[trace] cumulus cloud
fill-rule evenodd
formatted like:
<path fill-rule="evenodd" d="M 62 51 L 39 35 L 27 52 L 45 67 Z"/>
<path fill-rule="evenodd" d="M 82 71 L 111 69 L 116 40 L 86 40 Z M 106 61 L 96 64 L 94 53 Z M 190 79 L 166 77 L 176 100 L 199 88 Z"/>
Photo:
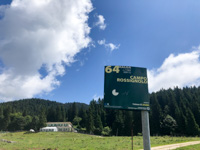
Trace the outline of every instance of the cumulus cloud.
<path fill-rule="evenodd" d="M 5 10 L 8 6 L 9 5 L 7 5 L 0 5 L 0 20 L 2 16 L 3 18 Z"/>
<path fill-rule="evenodd" d="M 96 94 L 93 96 L 93 100 L 98 101 L 98 99 L 102 99 L 103 97 L 104 96 L 100 96 Z"/>
<path fill-rule="evenodd" d="M 106 40 L 104 39 L 102 40 L 97 41 L 99 45 L 103 45 L 104 46 L 108 49 L 112 51 L 118 49 L 119 49 L 120 45 L 121 44 L 116 45 L 112 43 L 106 43 Z"/>
<path fill-rule="evenodd" d="M 81 51 L 81 49 L 88 47 L 91 40 L 88 35 L 90 32 L 90 28 L 87 23 L 88 19 L 88 15 L 93 9 L 92 4 L 90 0 L 17 0 L 13 0 L 10 6 L 0 6 L 0 14 L 3 18 L 0 19 L 0 62 L 2 62 L 0 66 L 0 100 L 10 100 L 29 97 L 33 97 L 35 95 L 52 91 L 52 90 L 61 83 L 56 78 L 57 76 L 61 76 L 65 74 L 65 65 L 68 65 L 74 62 L 74 56 Z M 41 68 L 46 71 L 46 76 L 40 73 Z"/>
<path fill-rule="evenodd" d="M 148 74 L 149 86 L 150 92 L 157 91 L 163 88 L 164 89 L 173 88 L 177 86 L 181 88 L 185 86 L 195 86 L 193 85 L 199 86 L 200 84 L 200 59 L 199 61 L 200 53 L 200 47 L 189 53 L 185 53 L 179 54 L 176 57 L 173 53 L 167 58 L 164 61 L 160 68 L 156 69 L 148 70 Z"/>
<path fill-rule="evenodd" d="M 104 16 L 100 15 L 97 16 L 98 20 L 95 24 L 95 26 L 98 26 L 101 30 L 105 30 L 105 29 L 107 25 L 105 24 L 105 20 Z"/>

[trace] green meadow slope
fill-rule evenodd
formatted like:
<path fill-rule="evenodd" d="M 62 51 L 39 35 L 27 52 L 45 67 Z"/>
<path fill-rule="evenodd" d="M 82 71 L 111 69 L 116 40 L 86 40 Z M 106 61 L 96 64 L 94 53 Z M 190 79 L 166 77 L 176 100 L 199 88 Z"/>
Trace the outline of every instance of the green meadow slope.
<path fill-rule="evenodd" d="M 131 137 L 121 137 L 123 136 L 115 137 L 105 137 L 90 135 L 76 133 L 66 132 L 48 132 L 30 133 L 20 132 L 17 132 L 13 133 L 0 133 L 0 150 L 28 150 L 28 149 L 32 150 L 36 149 L 40 150 L 48 150 L 56 150 L 54 149 L 61 150 L 114 150 L 124 150 L 131 149 Z M 178 143 L 190 141 L 196 141 L 200 139 L 197 137 L 173 137 L 165 136 L 163 137 L 151 137 L 151 146 L 167 145 L 168 144 Z M 143 145 L 142 136 L 134 136 L 133 142 L 134 144 L 134 150 L 141 149 L 143 148 Z M 8 143 L 5 141 L 13 141 L 13 143 Z"/>

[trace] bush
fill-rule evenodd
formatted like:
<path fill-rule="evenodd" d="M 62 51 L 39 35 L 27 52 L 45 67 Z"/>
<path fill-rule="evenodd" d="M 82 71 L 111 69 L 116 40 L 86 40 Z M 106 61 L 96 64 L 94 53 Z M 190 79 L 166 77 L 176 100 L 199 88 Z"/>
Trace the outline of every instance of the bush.
<path fill-rule="evenodd" d="M 107 126 L 105 127 L 104 127 L 102 132 L 100 133 L 104 136 L 109 136 L 110 135 L 112 130 Z"/>

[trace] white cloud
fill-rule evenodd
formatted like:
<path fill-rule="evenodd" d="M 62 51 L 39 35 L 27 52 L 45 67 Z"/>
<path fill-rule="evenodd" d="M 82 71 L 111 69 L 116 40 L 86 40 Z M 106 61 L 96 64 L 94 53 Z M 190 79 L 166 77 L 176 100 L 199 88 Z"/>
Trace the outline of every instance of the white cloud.
<path fill-rule="evenodd" d="M 119 45 L 115 45 L 112 43 L 108 43 L 106 46 L 110 48 L 111 52 L 112 51 L 119 48 L 121 46 Z"/>
<path fill-rule="evenodd" d="M 13 0 L 9 7 L 5 6 L 0 6 L 0 15 L 4 17 L 0 21 L 0 60 L 5 65 L 0 67 L 0 100 L 10 100 L 22 98 L 32 97 L 35 95 L 52 91 L 56 87 L 61 83 L 55 78 L 65 74 L 65 65 L 68 65 L 74 62 L 74 56 L 81 51 L 81 49 L 88 47 L 91 40 L 89 36 L 90 28 L 87 23 L 88 19 L 88 15 L 92 10 L 92 4 L 90 0 L 38 0 Z M 48 75 L 43 76 L 39 71 L 43 66 Z"/>
<path fill-rule="evenodd" d="M 121 44 L 116 45 L 112 43 L 106 43 L 105 39 L 97 41 L 99 45 L 103 45 L 107 48 L 112 51 L 118 49 L 119 49 L 120 45 Z"/>
<path fill-rule="evenodd" d="M 148 70 L 149 87 L 150 91 L 151 92 L 160 90 L 162 88 L 164 89 L 173 88 L 177 86 L 181 88 L 185 86 L 195 86 L 193 85 L 199 86 L 200 84 L 200 59 L 199 61 L 200 53 L 200 47 L 193 51 L 189 53 L 178 54 L 176 57 L 173 53 L 168 58 L 167 57 L 163 63 L 160 68 L 156 69 Z"/>
<path fill-rule="evenodd" d="M 0 18 L 4 16 L 4 13 L 6 9 L 8 6 L 9 5 L 0 5 Z"/>
<path fill-rule="evenodd" d="M 98 101 L 99 97 L 101 100 L 103 97 L 104 96 L 100 96 L 96 94 L 93 96 L 93 99 L 96 101 Z"/>
<path fill-rule="evenodd" d="M 99 40 L 98 43 L 100 45 L 105 45 L 105 39 L 103 40 Z"/>
<path fill-rule="evenodd" d="M 104 16 L 100 15 L 97 16 L 98 20 L 95 24 L 95 26 L 98 26 L 101 30 L 105 30 L 105 29 L 107 25 L 105 24 L 105 20 Z"/>

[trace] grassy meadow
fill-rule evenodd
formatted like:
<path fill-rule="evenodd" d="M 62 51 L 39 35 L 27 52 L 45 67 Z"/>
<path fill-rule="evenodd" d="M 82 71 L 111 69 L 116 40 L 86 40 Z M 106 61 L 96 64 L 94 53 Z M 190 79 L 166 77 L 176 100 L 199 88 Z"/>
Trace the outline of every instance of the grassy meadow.
<path fill-rule="evenodd" d="M 198 145 L 193 145 L 185 147 L 178 148 L 177 150 L 200 150 L 200 144 L 196 144 Z"/>
<path fill-rule="evenodd" d="M 0 150 L 53 150 L 57 149 L 58 150 L 126 150 L 130 149 L 131 150 L 131 137 L 105 137 L 90 135 L 76 133 L 66 132 L 45 132 L 33 133 L 18 132 L 14 133 L 0 133 Z M 151 137 L 151 147 L 156 146 L 169 144 L 200 140 L 198 137 L 171 137 L 166 136 L 162 137 Z M 134 144 L 134 150 L 141 149 L 143 148 L 143 143 L 142 136 L 134 136 L 133 142 Z M 2 139 L 9 141 L 14 141 L 16 142 L 12 143 L 3 142 Z"/>

